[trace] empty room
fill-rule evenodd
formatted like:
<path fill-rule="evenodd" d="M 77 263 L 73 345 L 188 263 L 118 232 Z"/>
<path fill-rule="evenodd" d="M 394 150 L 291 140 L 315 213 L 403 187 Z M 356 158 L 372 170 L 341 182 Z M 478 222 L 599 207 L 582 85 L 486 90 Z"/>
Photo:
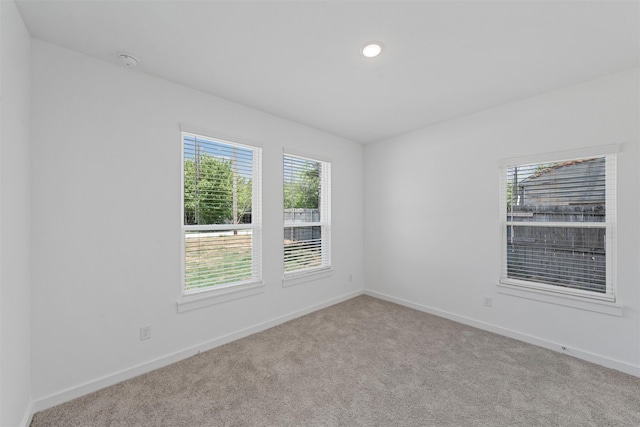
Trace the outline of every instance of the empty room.
<path fill-rule="evenodd" d="M 640 426 L 640 1 L 266 1 L 0 0 L 0 426 Z"/>

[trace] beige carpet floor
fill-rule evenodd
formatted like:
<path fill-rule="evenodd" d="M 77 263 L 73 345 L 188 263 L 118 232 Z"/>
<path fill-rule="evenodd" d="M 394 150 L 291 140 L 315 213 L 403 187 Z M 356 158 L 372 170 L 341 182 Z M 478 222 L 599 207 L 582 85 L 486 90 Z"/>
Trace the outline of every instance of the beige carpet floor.
<path fill-rule="evenodd" d="M 361 296 L 149 373 L 35 414 L 31 427 L 62 426 L 640 426 L 640 379 L 554 352 L 370 297 Z"/>

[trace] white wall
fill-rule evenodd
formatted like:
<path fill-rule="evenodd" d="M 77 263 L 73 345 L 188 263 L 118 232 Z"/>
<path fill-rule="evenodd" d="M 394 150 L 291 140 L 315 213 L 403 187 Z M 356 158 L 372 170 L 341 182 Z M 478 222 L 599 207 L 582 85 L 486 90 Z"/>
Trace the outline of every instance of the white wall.
<path fill-rule="evenodd" d="M 365 281 L 367 292 L 461 321 L 556 349 L 565 346 L 568 353 L 640 376 L 639 211 L 639 147 L 638 69 L 609 76 L 461 118 L 367 146 L 365 150 Z M 500 273 L 499 178 L 498 164 L 500 159 L 611 144 L 624 142 L 624 151 L 618 155 L 618 301 L 625 307 L 620 317 L 495 293 Z M 483 307 L 483 296 L 492 297 L 493 308 Z"/>
<path fill-rule="evenodd" d="M 14 2 L 3 0 L 0 4 L 1 24 L 1 62 L 0 94 L 1 98 L 0 127 L 0 188 L 2 204 L 0 210 L 0 426 L 16 426 L 29 422 L 31 397 L 30 390 L 31 377 L 30 370 L 31 337 L 30 254 L 30 90 L 30 37 Z"/>
<path fill-rule="evenodd" d="M 342 139 L 128 69 L 49 44 L 33 40 L 33 230 L 33 394 L 38 410 L 167 362 L 229 339 L 229 334 L 283 319 L 288 315 L 363 291 L 362 226 L 362 146 Z M 181 123 L 240 136 L 263 145 L 263 183 L 264 265 L 265 293 L 179 314 L 175 308 L 180 292 L 180 189 Z M 282 160 L 283 146 L 332 159 L 333 187 L 333 254 L 334 276 L 288 288 L 282 288 Z M 139 326 L 152 325 L 152 340 L 139 342 Z"/>

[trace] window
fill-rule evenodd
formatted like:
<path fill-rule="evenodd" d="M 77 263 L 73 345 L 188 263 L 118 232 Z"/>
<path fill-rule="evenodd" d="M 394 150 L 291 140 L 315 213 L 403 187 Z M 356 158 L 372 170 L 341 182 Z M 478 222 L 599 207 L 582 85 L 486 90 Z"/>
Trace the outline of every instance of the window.
<path fill-rule="evenodd" d="M 615 182 L 616 154 L 607 154 L 586 157 L 525 164 L 511 164 L 505 167 L 502 179 L 503 256 L 502 283 L 544 291 L 615 302 L 614 286 L 615 210 Z"/>
<path fill-rule="evenodd" d="M 261 278 L 261 148 L 254 147 L 183 132 L 183 201 L 182 205 L 183 251 L 183 294 L 187 295 L 209 290 L 259 282 Z"/>
<path fill-rule="evenodd" d="M 285 278 L 302 273 L 310 273 L 330 269 L 331 263 L 331 164 L 326 162 L 292 155 L 284 154 L 284 264 Z"/>

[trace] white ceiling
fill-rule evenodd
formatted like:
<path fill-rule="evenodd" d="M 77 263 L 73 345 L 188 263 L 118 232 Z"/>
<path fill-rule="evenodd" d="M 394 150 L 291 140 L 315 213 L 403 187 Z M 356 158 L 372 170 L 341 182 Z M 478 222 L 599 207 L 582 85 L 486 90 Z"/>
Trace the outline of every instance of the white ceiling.
<path fill-rule="evenodd" d="M 640 37 L 640 10 L 638 1 L 399 1 L 370 2 L 366 1 L 99 1 L 18 0 L 18 6 L 32 36 L 116 63 L 118 51 L 128 51 L 139 58 L 138 70 L 310 126 L 361 143 L 375 141 L 449 119 L 639 65 Z M 368 40 L 379 40 L 386 46 L 381 57 L 366 60 L 358 50 Z"/>

